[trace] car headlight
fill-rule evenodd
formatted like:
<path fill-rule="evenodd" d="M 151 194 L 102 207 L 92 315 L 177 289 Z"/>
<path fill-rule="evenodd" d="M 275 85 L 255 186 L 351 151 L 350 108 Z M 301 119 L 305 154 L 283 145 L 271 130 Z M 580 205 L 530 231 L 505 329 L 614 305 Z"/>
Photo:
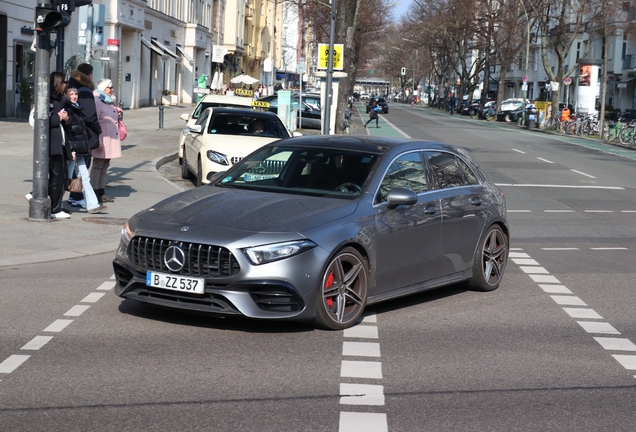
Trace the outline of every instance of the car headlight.
<path fill-rule="evenodd" d="M 134 234 L 132 230 L 128 221 L 127 221 L 122 228 L 121 234 L 122 240 L 125 244 L 128 244 L 134 235 Z"/>
<path fill-rule="evenodd" d="M 187 126 L 182 130 L 182 134 L 184 137 L 187 136 L 190 130 L 191 129 Z"/>
<path fill-rule="evenodd" d="M 229 163 L 226 155 L 211 150 L 207 150 L 207 158 L 211 161 L 221 165 L 224 165 L 229 166 Z"/>
<path fill-rule="evenodd" d="M 243 249 L 243 251 L 248 257 L 253 264 L 258 265 L 267 263 L 287 258 L 316 247 L 316 244 L 307 240 L 296 241 L 279 243 L 259 246 Z"/>

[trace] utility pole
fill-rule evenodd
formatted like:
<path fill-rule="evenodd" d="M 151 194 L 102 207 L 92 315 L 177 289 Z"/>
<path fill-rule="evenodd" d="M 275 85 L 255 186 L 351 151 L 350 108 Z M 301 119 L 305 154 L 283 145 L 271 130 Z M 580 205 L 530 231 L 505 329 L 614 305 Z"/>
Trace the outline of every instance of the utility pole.
<path fill-rule="evenodd" d="M 322 133 L 327 135 L 331 134 L 330 125 L 330 121 L 333 93 L 332 83 L 333 81 L 333 70 L 334 48 L 336 17 L 336 0 L 331 0 L 330 32 L 329 47 L 327 72 L 326 83 L 326 104 L 324 112 L 325 116 Z"/>

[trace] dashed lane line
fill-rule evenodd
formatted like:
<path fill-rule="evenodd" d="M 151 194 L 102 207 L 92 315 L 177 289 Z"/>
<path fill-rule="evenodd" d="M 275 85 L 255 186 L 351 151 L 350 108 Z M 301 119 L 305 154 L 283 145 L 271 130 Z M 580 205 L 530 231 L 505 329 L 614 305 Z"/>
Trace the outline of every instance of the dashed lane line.
<path fill-rule="evenodd" d="M 611 335 L 620 335 L 619 331 L 610 324 L 602 321 L 603 317 L 597 312 L 589 307 L 583 300 L 576 296 L 555 277 L 548 274 L 537 274 L 530 265 L 519 266 L 526 274 L 539 284 L 540 288 L 545 292 L 571 317 L 577 319 L 577 323 L 589 334 L 602 335 L 592 337 L 604 350 L 611 351 L 636 352 L 636 345 L 627 338 L 610 336 Z M 620 354 L 610 354 L 614 359 L 627 370 L 631 371 L 636 370 L 636 355 Z M 520 261 L 526 263 L 531 257 L 519 248 L 512 249 L 508 256 L 514 262 Z M 616 248 L 595 248 L 603 250 L 612 249 Z M 543 269 L 538 263 L 534 267 Z"/>
<path fill-rule="evenodd" d="M 0 364 L 0 374 L 8 374 L 14 371 L 28 359 L 31 355 L 11 355 Z M 53 339 L 53 336 L 44 336 L 38 335 L 20 348 L 24 350 L 36 351 L 40 349 Z M 74 321 L 71 319 L 57 319 L 42 331 L 44 332 L 58 333 L 61 332 Z M 91 305 L 75 305 L 65 313 L 63 315 L 67 317 L 77 317 L 82 315 Z M 106 294 L 103 292 L 93 292 L 84 297 L 80 303 L 95 303 Z M 110 281 L 106 281 L 97 288 L 98 291 L 107 291 L 114 288 L 116 282 Z M 110 279 L 115 279 L 113 274 Z"/>

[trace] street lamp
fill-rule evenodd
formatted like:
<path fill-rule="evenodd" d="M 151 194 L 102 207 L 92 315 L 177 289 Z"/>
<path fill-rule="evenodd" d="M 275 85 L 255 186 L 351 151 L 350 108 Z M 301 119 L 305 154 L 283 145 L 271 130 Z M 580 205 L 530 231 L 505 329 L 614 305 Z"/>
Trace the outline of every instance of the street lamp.
<path fill-rule="evenodd" d="M 412 76 L 413 88 L 414 91 L 416 89 L 415 74 L 415 61 L 413 58 L 412 53 L 409 52 L 403 49 L 396 46 L 392 46 L 392 48 L 399 50 L 407 54 L 411 62 L 412 68 L 411 67 L 412 72 Z M 419 50 L 415 50 L 415 54 L 417 57 L 418 51 Z M 409 41 L 411 41 L 407 39 L 403 38 L 402 39 Z"/>

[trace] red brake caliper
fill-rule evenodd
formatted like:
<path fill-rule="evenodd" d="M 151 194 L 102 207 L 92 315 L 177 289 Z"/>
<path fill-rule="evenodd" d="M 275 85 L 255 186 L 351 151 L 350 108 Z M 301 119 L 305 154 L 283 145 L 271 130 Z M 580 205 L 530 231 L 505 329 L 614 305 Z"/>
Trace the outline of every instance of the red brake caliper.
<path fill-rule="evenodd" d="M 325 289 L 327 289 L 331 287 L 333 285 L 334 277 L 333 273 L 330 273 L 326 281 L 325 285 Z M 331 308 L 333 304 L 333 301 L 331 297 L 327 298 L 327 304 L 329 308 Z"/>

